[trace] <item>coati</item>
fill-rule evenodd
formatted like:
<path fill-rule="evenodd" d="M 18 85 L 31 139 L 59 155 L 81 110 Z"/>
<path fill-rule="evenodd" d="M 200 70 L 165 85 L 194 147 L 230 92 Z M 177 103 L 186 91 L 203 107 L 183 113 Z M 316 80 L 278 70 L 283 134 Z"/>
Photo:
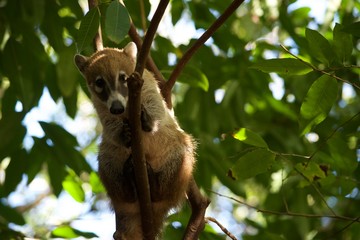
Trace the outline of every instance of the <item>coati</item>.
<path fill-rule="evenodd" d="M 131 42 L 123 49 L 107 48 L 95 53 L 90 57 L 75 55 L 75 64 L 85 78 L 91 95 L 91 99 L 103 127 L 102 140 L 99 147 L 98 161 L 99 167 L 99 175 L 106 189 L 117 217 L 118 230 L 113 234 L 115 239 L 143 239 L 141 227 L 141 219 L 136 191 L 132 159 L 131 140 L 128 118 L 128 95 L 127 80 L 130 74 L 135 70 L 137 50 L 135 43 Z M 185 196 L 188 185 L 191 178 L 195 159 L 194 153 L 196 145 L 192 137 L 181 129 L 172 111 L 168 109 L 162 97 L 156 80 L 151 72 L 145 70 L 143 76 L 144 82 L 141 94 L 141 113 L 142 135 L 145 157 L 148 167 L 151 197 L 153 206 L 154 224 L 155 233 L 159 236 L 166 216 L 170 209 L 179 206 Z"/>

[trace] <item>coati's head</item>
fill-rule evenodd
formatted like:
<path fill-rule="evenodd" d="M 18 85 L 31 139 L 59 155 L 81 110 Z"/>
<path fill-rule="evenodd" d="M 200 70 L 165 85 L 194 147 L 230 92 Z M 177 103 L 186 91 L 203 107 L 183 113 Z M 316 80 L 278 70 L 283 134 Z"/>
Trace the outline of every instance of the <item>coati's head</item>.
<path fill-rule="evenodd" d="M 108 107 L 109 111 L 113 114 L 122 114 L 125 110 L 128 98 L 128 94 L 127 79 L 130 74 L 132 74 L 135 68 L 137 51 L 135 43 L 131 42 L 123 49 L 106 48 L 93 54 L 91 57 L 87 57 L 77 54 L 74 59 L 77 67 L 85 78 L 90 91 L 94 100 L 98 100 Z"/>

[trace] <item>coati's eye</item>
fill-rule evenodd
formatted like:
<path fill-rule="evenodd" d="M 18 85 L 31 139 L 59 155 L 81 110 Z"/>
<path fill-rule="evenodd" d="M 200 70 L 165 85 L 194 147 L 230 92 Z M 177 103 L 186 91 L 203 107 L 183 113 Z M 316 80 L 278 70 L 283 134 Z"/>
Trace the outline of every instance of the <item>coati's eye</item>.
<path fill-rule="evenodd" d="M 101 93 L 103 90 L 105 86 L 105 80 L 102 78 L 100 77 L 96 79 L 95 82 L 95 91 L 99 93 Z"/>
<path fill-rule="evenodd" d="M 120 72 L 119 77 L 119 81 L 122 82 L 126 82 L 127 78 L 127 76 L 124 72 Z"/>

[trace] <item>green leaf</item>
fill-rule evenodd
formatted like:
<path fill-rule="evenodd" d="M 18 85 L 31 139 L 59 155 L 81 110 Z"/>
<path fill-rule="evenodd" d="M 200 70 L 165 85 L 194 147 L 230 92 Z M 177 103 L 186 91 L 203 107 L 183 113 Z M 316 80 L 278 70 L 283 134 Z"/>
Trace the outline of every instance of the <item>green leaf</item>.
<path fill-rule="evenodd" d="M 328 66 L 333 62 L 334 58 L 335 55 L 331 46 L 327 39 L 324 37 L 317 31 L 310 29 L 307 28 L 305 32 L 306 38 L 308 42 L 311 52 L 310 51 L 311 56 L 313 56 L 321 62 Z"/>
<path fill-rule="evenodd" d="M 356 149 L 350 149 L 346 138 L 341 136 L 340 134 L 336 134 L 332 138 L 327 141 L 327 142 L 331 156 L 327 159 L 326 159 L 330 164 L 332 169 L 336 171 L 337 173 L 342 174 L 351 174 L 355 171 L 358 166 L 357 156 L 356 151 Z"/>
<path fill-rule="evenodd" d="M 228 174 L 232 179 L 237 180 L 241 180 L 256 176 L 257 175 L 269 171 L 275 161 L 275 154 L 267 150 L 263 149 L 257 149 L 253 151 L 248 153 L 247 153 L 238 159 L 234 166 L 229 170 Z"/>
<path fill-rule="evenodd" d="M 71 239 L 70 238 L 84 237 L 87 238 L 95 238 L 99 237 L 95 234 L 90 232 L 86 232 L 80 231 L 71 227 L 67 225 L 63 226 L 60 226 L 53 230 L 51 234 L 53 238 L 54 237 L 58 237 Z"/>
<path fill-rule="evenodd" d="M 8 222 L 14 223 L 18 225 L 23 225 L 26 223 L 24 218 L 19 212 L 12 208 L 6 205 L 5 206 L 1 200 L 0 203 L 0 217 L 1 219 L 5 219 Z M 0 236 L 1 234 L 1 228 L 0 230 Z M 3 222 L 3 221 L 4 220 L 0 221 Z"/>
<path fill-rule="evenodd" d="M 114 42 L 118 44 L 123 40 L 128 33 L 128 32 L 130 28 L 130 18 L 127 10 L 124 5 L 123 5 L 118 1 L 113 1 L 108 7 L 106 11 L 105 28 L 105 32 L 106 32 L 109 39 Z"/>
<path fill-rule="evenodd" d="M 360 37 L 360 20 L 359 22 L 355 22 L 344 26 L 344 29 L 343 27 L 342 31 L 352 34 L 353 36 Z"/>
<path fill-rule="evenodd" d="M 50 181 L 52 188 L 53 191 L 56 196 L 59 196 L 63 188 L 62 187 L 62 183 L 66 175 L 65 167 L 66 169 L 66 167 L 63 161 L 56 155 L 51 158 L 47 159 L 47 164 L 48 168 L 47 168 Z M 53 154 L 54 153 L 54 149 L 53 147 L 49 147 L 49 152 L 50 150 Z"/>
<path fill-rule="evenodd" d="M 46 135 L 46 137 L 52 140 L 54 144 L 57 144 L 62 146 L 71 148 L 74 147 L 78 146 L 78 144 L 77 139 L 63 128 L 60 126 L 56 124 L 44 122 L 39 122 L 39 123 Z"/>
<path fill-rule="evenodd" d="M 73 95 L 76 90 L 77 85 L 78 87 L 77 77 L 78 71 L 75 66 L 75 64 L 72 64 L 74 52 L 75 52 L 75 49 L 72 44 L 71 46 L 65 48 L 60 52 L 59 53 L 59 60 L 56 66 L 57 78 L 57 84 L 62 96 L 67 97 L 69 97 Z"/>
<path fill-rule="evenodd" d="M 79 202 L 84 202 L 85 198 L 85 193 L 82 187 L 81 182 L 76 176 L 74 173 L 73 174 L 69 174 L 63 182 L 62 185 L 65 191 L 67 191 L 74 199 L 75 200 Z"/>
<path fill-rule="evenodd" d="M 301 106 L 300 111 L 300 129 L 302 135 L 310 131 L 312 127 L 317 125 L 323 121 L 326 118 L 337 98 L 338 89 L 338 85 L 336 80 L 326 75 L 323 75 L 314 82 L 310 88 Z"/>
<path fill-rule="evenodd" d="M 33 70 L 30 66 L 28 58 L 31 54 L 27 48 L 21 43 L 12 38 L 10 38 L 5 45 L 3 57 L 2 61 L 4 65 L 4 73 L 8 76 L 11 83 L 14 87 L 18 98 L 21 102 L 25 111 L 30 110 L 35 103 L 35 88 L 41 88 L 38 83 L 36 78 L 32 79 Z"/>
<path fill-rule="evenodd" d="M 259 70 L 268 73 L 274 72 L 279 74 L 296 75 L 303 75 L 307 73 L 312 71 L 311 67 L 296 59 L 290 58 L 284 58 L 282 59 L 271 59 L 260 61 L 252 65 L 250 68 L 258 69 Z"/>
<path fill-rule="evenodd" d="M 209 87 L 209 82 L 207 76 L 199 69 L 192 66 L 187 65 L 183 70 L 179 77 L 177 81 L 180 82 L 185 83 L 193 87 L 196 87 L 201 89 L 207 92 Z M 171 73 L 171 71 L 162 71 L 165 77 L 169 77 Z"/>
<path fill-rule="evenodd" d="M 100 20 L 100 12 L 98 8 L 96 8 L 98 7 L 90 9 L 83 18 L 78 32 L 77 40 L 77 44 L 78 52 L 82 52 L 87 46 L 91 45 L 93 39 L 99 28 Z"/>
<path fill-rule="evenodd" d="M 28 154 L 27 153 L 24 149 L 20 149 L 16 151 L 10 156 L 10 162 L 6 170 L 4 185 L 4 193 L 6 196 L 8 195 L 15 190 L 17 186 L 21 181 L 26 168 L 27 162 L 26 162 Z"/>
<path fill-rule="evenodd" d="M 28 165 L 29 165 L 26 170 L 26 173 L 28 177 L 28 183 L 30 183 L 41 170 L 42 168 L 43 163 L 47 162 L 51 157 L 51 153 L 48 151 L 48 147 L 45 141 L 45 140 L 46 139 L 33 137 L 34 143 L 33 147 L 32 147 L 28 157 Z"/>
<path fill-rule="evenodd" d="M 350 60 L 353 48 L 352 40 L 352 36 L 349 34 L 341 30 L 345 27 L 337 23 L 333 31 L 334 48 L 338 58 L 340 62 L 344 64 L 350 62 Z"/>
<path fill-rule="evenodd" d="M 95 193 L 101 193 L 105 192 L 105 189 L 97 173 L 93 172 L 92 173 L 91 171 L 90 176 L 89 182 L 92 188 L 92 191 Z"/>
<path fill-rule="evenodd" d="M 8 112 L 10 113 L 3 112 L 3 116 L 0 120 L 0 134 L 1 138 L 0 149 L 0 161 L 6 157 L 14 151 L 19 148 L 22 143 L 26 133 L 25 127 L 21 124 L 24 114 L 22 113 Z"/>
<path fill-rule="evenodd" d="M 308 180 L 312 182 L 318 180 L 322 179 L 326 177 L 327 173 L 328 172 L 324 171 L 324 167 L 319 165 L 319 164 L 312 162 L 311 161 L 308 165 L 301 163 L 296 164 L 295 168 L 305 176 Z"/>
<path fill-rule="evenodd" d="M 250 145 L 263 148 L 268 148 L 268 146 L 261 136 L 254 132 L 250 130 L 245 128 L 242 128 L 237 131 L 237 132 L 233 134 L 233 137 L 238 140 Z"/>

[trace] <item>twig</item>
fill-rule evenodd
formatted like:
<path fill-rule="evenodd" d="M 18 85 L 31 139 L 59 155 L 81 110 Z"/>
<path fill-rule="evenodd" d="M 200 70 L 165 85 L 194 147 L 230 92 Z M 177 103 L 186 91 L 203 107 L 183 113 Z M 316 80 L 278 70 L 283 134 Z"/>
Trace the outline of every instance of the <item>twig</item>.
<path fill-rule="evenodd" d="M 210 221 L 216 224 L 227 236 L 234 240 L 237 240 L 237 238 L 230 232 L 221 224 L 214 218 L 212 217 L 207 217 L 206 216 L 205 221 L 209 222 Z"/>
<path fill-rule="evenodd" d="M 268 210 L 263 209 L 256 207 L 238 199 L 228 196 L 221 194 L 211 190 L 208 190 L 211 192 L 221 197 L 223 197 L 234 201 L 247 207 L 255 210 L 258 212 L 265 214 L 269 214 L 283 216 L 292 216 L 296 217 L 313 218 L 329 218 L 339 220 L 355 222 L 359 222 L 360 224 L 360 217 L 353 218 L 344 216 L 334 215 L 327 215 L 311 214 L 297 213 L 289 211 L 283 212 Z"/>
<path fill-rule="evenodd" d="M 355 83 L 351 83 L 351 82 L 345 79 L 339 77 L 334 74 L 327 72 L 316 67 L 310 63 L 303 60 L 301 58 L 294 54 L 289 51 L 284 45 L 280 44 L 281 48 L 289 54 L 306 65 L 313 69 L 313 70 L 321 73 L 331 77 L 342 82 L 344 82 L 355 87 L 356 88 L 360 90 L 360 86 L 356 85 Z"/>
<path fill-rule="evenodd" d="M 211 37 L 219 27 L 223 25 L 224 23 L 230 16 L 245 0 L 234 0 L 217 20 L 211 25 L 191 47 L 185 53 L 176 66 L 169 78 L 166 84 L 162 90 L 163 95 L 167 102 L 171 102 L 171 91 L 178 77 L 183 69 L 187 63 L 191 58 L 196 51 Z"/>
<path fill-rule="evenodd" d="M 96 34 L 93 40 L 94 49 L 97 51 L 102 50 L 103 48 L 103 43 L 102 39 L 101 26 L 99 26 L 98 32 Z M 90 9 L 94 8 L 98 6 L 97 1 L 98 0 L 88 0 L 88 4 L 89 8 Z"/>

